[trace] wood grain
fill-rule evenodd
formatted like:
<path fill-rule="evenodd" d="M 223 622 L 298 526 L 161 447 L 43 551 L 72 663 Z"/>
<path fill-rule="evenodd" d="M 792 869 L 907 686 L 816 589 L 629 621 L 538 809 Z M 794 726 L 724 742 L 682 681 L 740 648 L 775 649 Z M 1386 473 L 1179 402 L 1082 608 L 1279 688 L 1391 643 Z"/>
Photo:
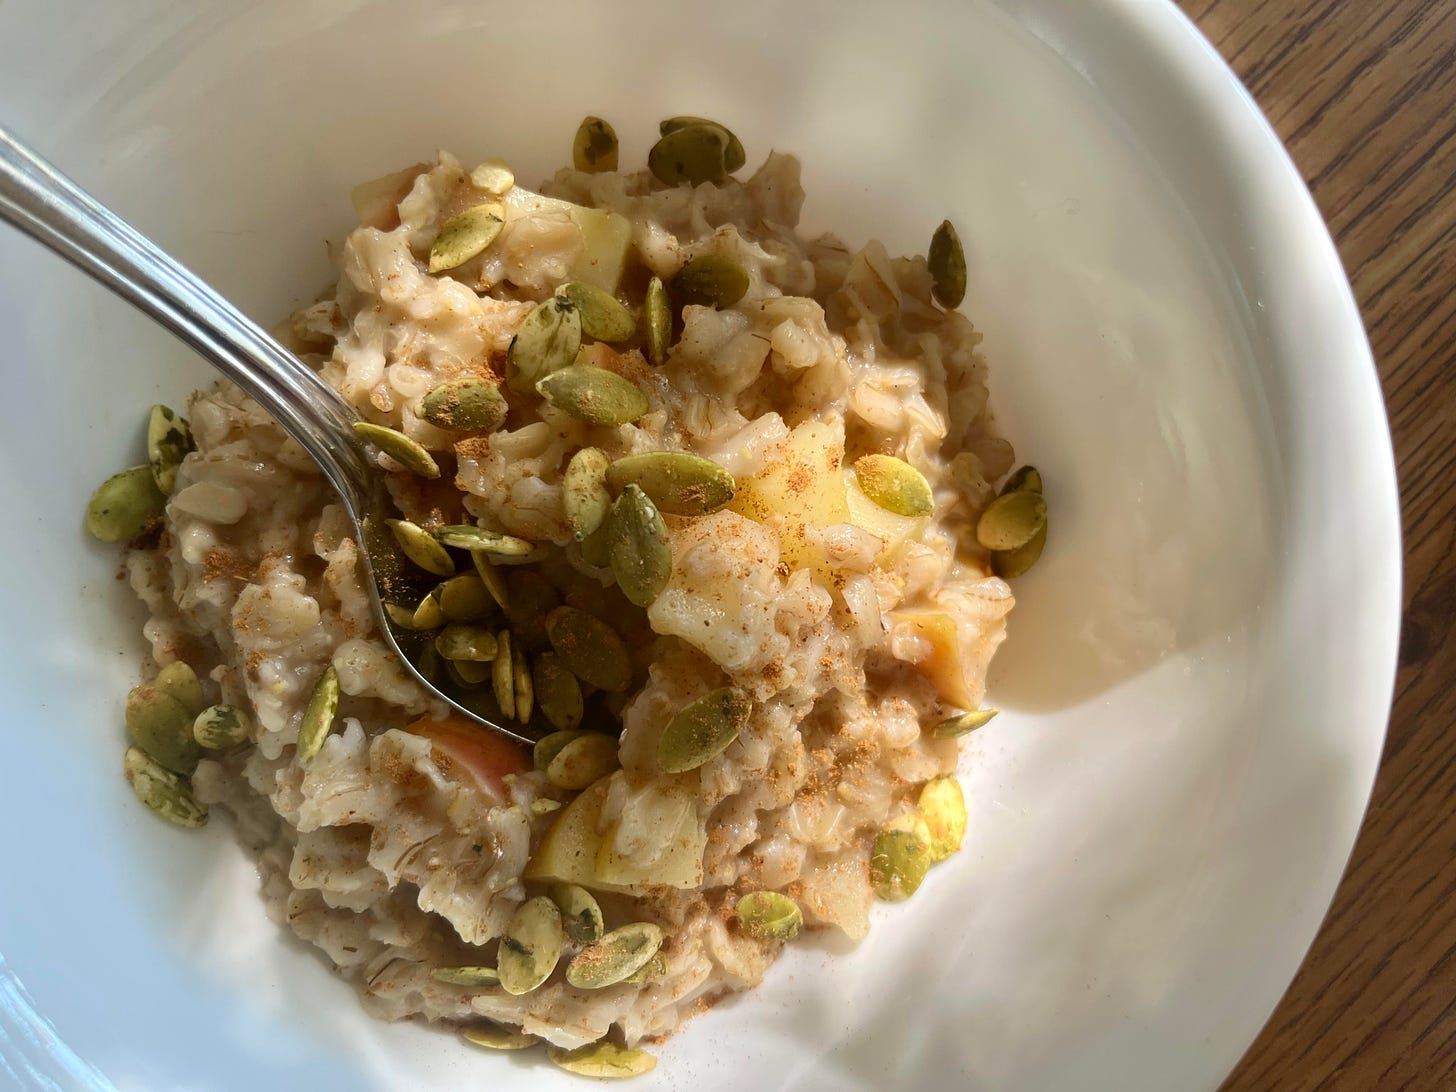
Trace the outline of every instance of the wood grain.
<path fill-rule="evenodd" d="M 1388 405 L 1398 461 L 1405 540 L 1405 615 L 1395 704 L 1387 747 L 1368 817 L 1332 911 L 1301 972 L 1257 1042 L 1225 1085 L 1226 1092 L 1378 1092 L 1456 1090 L 1456 688 L 1456 341 L 1456 3 L 1451 0 L 1182 0 L 1182 5 L 1239 73 L 1284 138 L 1332 228 L 1367 323 Z"/>

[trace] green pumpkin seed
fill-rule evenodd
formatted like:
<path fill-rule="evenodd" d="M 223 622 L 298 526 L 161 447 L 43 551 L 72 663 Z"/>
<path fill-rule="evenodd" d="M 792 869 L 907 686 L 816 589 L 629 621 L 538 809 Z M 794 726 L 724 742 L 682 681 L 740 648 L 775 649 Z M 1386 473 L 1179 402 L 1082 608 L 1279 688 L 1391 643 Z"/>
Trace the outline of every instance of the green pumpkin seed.
<path fill-rule="evenodd" d="M 742 168 L 746 163 L 746 152 L 738 137 L 720 123 L 704 118 L 683 115 L 669 118 L 659 122 L 659 134 L 662 136 L 690 125 L 702 125 L 714 127 L 722 131 L 726 138 L 724 159 L 726 171 L 732 173 Z"/>
<path fill-rule="evenodd" d="M 434 641 L 435 648 L 444 659 L 482 663 L 494 661 L 498 655 L 498 640 L 493 632 L 483 626 L 453 623 L 444 627 Z"/>
<path fill-rule="evenodd" d="M 503 159 L 493 158 L 480 163 L 471 173 L 471 184 L 477 188 L 496 196 L 503 196 L 515 186 L 515 175 Z"/>
<path fill-rule="evenodd" d="M 581 318 L 571 301 L 554 296 L 536 306 L 522 324 L 512 341 L 507 356 L 507 382 L 512 390 L 524 393 L 534 390 L 538 381 L 558 370 L 573 365 L 581 344 Z"/>
<path fill-rule="evenodd" d="M 500 983 L 507 993 L 518 996 L 531 992 L 547 980 L 558 963 L 563 948 L 563 932 L 560 914 L 555 904 L 546 896 L 537 896 L 526 901 L 515 912 L 500 942 L 497 960 Z"/>
<path fill-rule="evenodd" d="M 409 471 L 427 479 L 440 478 L 440 470 L 432 455 L 420 444 L 397 430 L 368 422 L 356 421 L 353 426 L 355 433 L 363 439 L 373 444 Z"/>
<path fill-rule="evenodd" d="M 625 691 L 631 683 L 632 667 L 629 652 L 621 637 L 605 622 L 581 610 L 568 606 L 561 606 L 547 614 L 545 625 L 548 640 L 563 666 L 580 680 L 605 691 Z"/>
<path fill-rule="evenodd" d="M 298 735 L 296 758 L 300 766 L 306 766 L 319 752 L 334 723 L 340 698 L 340 687 L 337 672 L 331 663 L 326 668 L 315 685 L 301 720 Z"/>
<path fill-rule="evenodd" d="M 696 186 L 705 183 L 720 183 L 727 177 L 727 132 L 720 126 L 709 124 L 687 124 L 662 136 L 649 152 L 648 167 L 652 174 L 667 186 L 686 184 Z"/>
<path fill-rule="evenodd" d="M 653 275 L 646 291 L 643 309 L 643 319 L 646 330 L 646 356 L 654 366 L 660 366 L 666 361 L 671 340 L 673 315 L 666 287 L 659 277 Z"/>
<path fill-rule="evenodd" d="M 899 516 L 916 517 L 931 515 L 935 507 L 934 496 L 930 485 L 922 473 L 901 459 L 886 454 L 872 454 L 856 459 L 854 468 L 858 484 L 867 497 L 878 506 Z"/>
<path fill-rule="evenodd" d="M 195 448 L 188 422 L 164 404 L 152 405 L 147 426 L 147 445 L 149 465 L 156 484 L 163 494 L 170 494 L 173 490 L 178 469 L 184 457 Z"/>
<path fill-rule="evenodd" d="M 622 981 L 626 983 L 636 984 L 662 977 L 668 970 L 668 962 L 664 954 L 659 950 L 645 965 Z"/>
<path fill-rule="evenodd" d="M 579 125 L 573 143 L 573 164 L 576 170 L 591 173 L 617 171 L 619 151 L 618 138 L 612 126 L 602 118 L 588 115 Z"/>
<path fill-rule="evenodd" d="M 392 627 L 408 630 L 416 629 L 413 622 L 415 610 L 398 604 L 386 602 L 382 605 Z"/>
<path fill-rule="evenodd" d="M 601 908 L 594 896 L 584 888 L 574 884 L 560 883 L 551 887 L 550 894 L 561 912 L 565 934 L 573 942 L 588 944 L 601 940 L 605 931 L 604 920 Z"/>
<path fill-rule="evenodd" d="M 654 504 L 638 486 L 628 485 L 612 508 L 610 519 L 610 559 L 613 575 L 626 597 L 637 606 L 649 607 L 667 586 L 672 573 L 672 557 L 666 525 Z"/>
<path fill-rule="evenodd" d="M 461 1034 L 463 1038 L 474 1045 L 488 1049 L 510 1051 L 524 1049 L 539 1043 L 540 1039 L 530 1034 L 503 1027 L 469 1029 Z"/>
<path fill-rule="evenodd" d="M 432 594 L 432 598 L 437 602 L 444 619 L 450 622 L 481 622 L 494 615 L 498 607 L 483 581 L 475 572 L 467 572 L 453 577 L 441 584 Z"/>
<path fill-rule="evenodd" d="M 735 687 L 727 687 L 711 691 L 683 708 L 670 720 L 659 738 L 656 755 L 657 767 L 665 773 L 682 773 L 696 768 L 720 754 L 735 740 L 747 724 L 754 704 L 747 693 Z"/>
<path fill-rule="evenodd" d="M 163 666 L 154 681 L 153 685 L 175 698 L 194 716 L 201 711 L 205 704 L 202 685 L 195 671 L 186 663 L 179 660 Z"/>
<path fill-rule="evenodd" d="M 1041 474 L 1035 466 L 1025 465 L 1018 469 L 1008 477 L 1000 492 L 1001 495 L 1022 490 L 1028 490 L 1039 494 L 1043 493 L 1043 482 Z"/>
<path fill-rule="evenodd" d="M 467 660 L 447 660 L 445 665 L 447 674 L 456 685 L 466 689 L 473 689 L 482 685 L 491 679 L 493 672 L 492 663 Z"/>
<path fill-rule="evenodd" d="M 249 720 L 242 711 L 233 706 L 220 704 L 203 709 L 192 722 L 191 734 L 197 744 L 209 750 L 225 750 L 246 742 L 249 737 Z"/>
<path fill-rule="evenodd" d="M 495 241 L 503 229 L 505 215 L 503 206 L 497 203 L 487 203 L 464 210 L 447 221 L 441 228 L 430 250 L 428 269 L 432 274 L 458 267 L 479 254 Z"/>
<path fill-rule="evenodd" d="M 979 543 L 988 550 L 997 551 L 1013 550 L 1026 545 L 1045 527 L 1047 520 L 1047 506 L 1043 497 L 1035 492 L 1020 490 L 999 497 L 992 501 L 982 513 L 976 527 L 976 536 Z"/>
<path fill-rule="evenodd" d="M 709 459 L 685 452 L 654 451 L 620 458 L 611 463 L 606 474 L 607 486 L 615 493 L 622 493 L 630 484 L 639 487 L 662 513 L 683 516 L 705 515 L 726 507 L 734 497 L 736 485 L 733 475 Z"/>
<path fill-rule="evenodd" d="M 957 738 L 982 727 L 997 715 L 999 711 L 994 709 L 981 709 L 963 713 L 942 722 L 932 730 L 933 737 L 937 739 Z"/>
<path fill-rule="evenodd" d="M 511 644 L 511 633 L 503 629 L 497 636 L 497 653 L 492 665 L 492 685 L 497 704 L 503 717 L 508 720 L 515 718 L 514 685 L 514 665 Z"/>
<path fill-rule="evenodd" d="M 526 570 L 514 572 L 511 584 L 510 606 L 506 609 L 506 616 L 516 643 L 526 651 L 540 652 L 550 648 L 545 628 L 545 616 L 561 604 L 561 595 L 557 588 L 538 573 Z"/>
<path fill-rule="evenodd" d="M 411 620 L 412 628 L 421 631 L 437 629 L 447 621 L 437 595 L 433 592 L 424 597 L 413 613 Z"/>
<path fill-rule="evenodd" d="M 584 706 L 580 686 L 575 676 L 563 667 L 554 652 L 544 652 L 536 657 L 532 666 L 532 680 L 536 703 L 543 716 L 552 727 L 559 730 L 574 729 L 582 721 Z"/>
<path fill-rule="evenodd" d="M 443 545 L 465 550 L 506 557 L 518 557 L 528 555 L 535 547 L 531 542 L 514 536 L 494 531 L 472 524 L 440 526 L 434 533 L 436 539 Z"/>
<path fill-rule="evenodd" d="M 448 577 L 455 575 L 456 567 L 454 561 L 441 543 L 430 533 L 411 521 L 400 519 L 388 519 L 386 523 L 400 549 L 409 560 L 422 569 L 437 576 Z"/>
<path fill-rule="evenodd" d="M 94 538 L 107 543 L 124 542 L 140 536 L 162 517 L 167 496 L 158 488 L 150 465 L 125 470 L 107 479 L 93 494 L 88 503 L 85 515 L 85 527 Z"/>
<path fill-rule="evenodd" d="M 932 292 L 936 300 L 948 310 L 959 306 L 966 292 L 967 270 L 965 254 L 957 232 L 949 220 L 945 220 L 934 232 L 927 255 L 927 263 L 932 279 Z"/>
<path fill-rule="evenodd" d="M 587 734 L 583 731 L 566 729 L 553 732 L 538 740 L 533 746 L 533 763 L 536 769 L 544 772 L 555 758 L 566 745 Z"/>
<path fill-rule="evenodd" d="M 547 1056 L 556 1066 L 577 1075 L 602 1079 L 624 1079 L 648 1073 L 656 1067 L 656 1058 L 639 1048 L 625 1048 L 603 1041 L 570 1050 L 552 1046 L 547 1047 Z"/>
<path fill-rule="evenodd" d="M 952 776 L 932 779 L 923 786 L 916 809 L 929 830 L 931 859 L 935 863 L 947 859 L 960 849 L 966 831 L 968 818 L 963 792 L 957 779 Z"/>
<path fill-rule="evenodd" d="M 992 552 L 991 557 L 992 570 L 995 575 L 1006 580 L 1014 579 L 1023 575 L 1033 567 L 1040 558 L 1045 548 L 1047 537 L 1047 527 L 1044 523 L 1028 543 L 1012 550 Z"/>
<path fill-rule="evenodd" d="M 569 461 L 562 480 L 563 508 L 567 524 L 579 543 L 602 525 L 610 508 L 612 499 L 607 487 L 605 478 L 610 459 L 600 449 L 589 447 L 577 451 Z"/>
<path fill-rule="evenodd" d="M 587 732 L 561 746 L 545 770 L 547 780 L 557 787 L 573 791 L 583 789 L 619 768 L 620 764 L 618 740 L 613 736 L 597 732 Z"/>
<path fill-rule="evenodd" d="M 611 536 L 610 529 L 605 522 L 581 541 L 581 554 L 583 561 L 587 564 L 600 569 L 608 568 L 610 564 L 610 556 Z"/>
<path fill-rule="evenodd" d="M 129 741 L 164 768 L 184 776 L 192 774 L 202 753 L 192 737 L 191 729 L 194 713 L 173 695 L 152 685 L 144 685 L 132 689 L 127 696 L 125 706 L 125 722 Z"/>
<path fill-rule="evenodd" d="M 650 406 L 646 394 L 633 382 L 608 370 L 586 365 L 572 365 L 556 371 L 540 380 L 536 386 L 537 392 L 553 406 L 586 423 L 599 426 L 615 426 L 637 421 L 648 412 Z"/>
<path fill-rule="evenodd" d="M 187 828 L 200 827 L 207 822 L 208 808 L 196 800 L 186 782 L 137 748 L 131 746 L 124 754 L 124 773 L 136 796 L 157 815 L 176 825 Z"/>
<path fill-rule="evenodd" d="M 801 910 L 792 898 L 779 892 L 771 891 L 756 891 L 744 895 L 736 901 L 735 910 L 742 928 L 749 936 L 762 941 L 788 941 L 794 939 L 802 929 L 803 919 Z"/>
<path fill-rule="evenodd" d="M 580 989 L 598 989 L 617 984 L 638 971 L 650 961 L 660 948 L 664 938 L 662 929 L 655 924 L 639 922 L 625 925 L 606 934 L 576 955 L 567 966 L 566 979 L 569 984 Z"/>
<path fill-rule="evenodd" d="M 434 967 L 430 972 L 431 979 L 446 984 L 470 987 L 493 986 L 499 984 L 499 975 L 495 968 L 481 966 Z"/>
<path fill-rule="evenodd" d="M 508 407 L 495 382 L 489 379 L 473 376 L 462 376 L 442 382 L 425 394 L 415 408 L 416 415 L 439 428 L 452 432 L 489 431 L 498 428 L 506 418 Z"/>
<path fill-rule="evenodd" d="M 889 829 L 882 832 L 876 837 L 869 867 L 871 885 L 877 897 L 884 901 L 902 901 L 914 894 L 923 881 L 932 862 L 929 838 L 922 831 Z"/>
<path fill-rule="evenodd" d="M 750 282 L 748 273 L 740 263 L 726 255 L 711 253 L 692 258 L 673 276 L 670 284 L 671 294 L 680 306 L 697 305 L 725 309 L 739 302 L 747 292 Z"/>
<path fill-rule="evenodd" d="M 557 293 L 566 297 L 576 308 L 579 314 L 583 334 L 599 341 L 617 343 L 629 341 L 636 334 L 636 321 L 629 310 L 611 293 L 590 283 L 570 280 L 559 287 Z"/>
<path fill-rule="evenodd" d="M 422 677 L 433 685 L 437 685 L 445 671 L 445 662 L 432 642 L 428 642 L 422 647 L 413 665 Z"/>
<path fill-rule="evenodd" d="M 490 595 L 502 609 L 508 608 L 509 594 L 503 576 L 490 560 L 487 552 L 482 551 L 471 554 L 474 567 Z"/>
<path fill-rule="evenodd" d="M 524 653 L 517 649 L 514 654 L 512 667 L 515 713 L 516 719 L 523 725 L 530 723 L 534 704 L 534 691 L 531 667 Z"/>

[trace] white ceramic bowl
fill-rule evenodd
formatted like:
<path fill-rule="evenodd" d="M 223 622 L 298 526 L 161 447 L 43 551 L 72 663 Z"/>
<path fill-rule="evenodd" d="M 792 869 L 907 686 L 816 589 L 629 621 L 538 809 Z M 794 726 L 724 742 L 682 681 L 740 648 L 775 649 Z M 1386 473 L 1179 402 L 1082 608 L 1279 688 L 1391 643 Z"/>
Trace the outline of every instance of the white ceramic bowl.
<path fill-rule="evenodd" d="M 642 160 L 658 116 L 685 111 L 722 117 L 757 155 L 774 145 L 803 155 L 810 225 L 917 251 L 944 214 L 957 220 L 971 255 L 968 311 L 986 332 L 996 404 L 1021 454 L 1044 468 L 1055 523 L 1044 565 L 1025 581 L 992 687 L 1006 714 L 968 745 L 964 770 L 973 810 L 968 848 L 908 905 L 878 913 L 871 939 L 848 956 L 800 945 L 757 991 L 692 1022 L 638 1088 L 1211 1090 L 1237 1060 L 1291 978 L 1327 907 L 1358 827 L 1382 744 L 1397 642 L 1399 539 L 1391 450 L 1373 365 L 1339 262 L 1300 179 L 1260 115 L 1206 42 L 1163 0 L 924 0 L 894 5 L 738 0 L 734 4 L 316 0 L 245 4 L 115 0 L 0 6 L 0 108 L 6 122 L 257 316 L 272 322 L 326 283 L 324 239 L 346 227 L 350 184 L 449 147 L 465 158 L 501 154 L 534 180 L 562 161 L 583 112 L 613 119 L 628 163 Z M 144 651 L 114 552 L 84 540 L 79 515 L 93 485 L 140 454 L 142 411 L 210 378 L 184 349 L 51 256 L 0 231 L 0 324 L 5 340 L 0 474 L 5 755 L 0 764 L 0 1071 L 22 1088 L 225 1089 L 581 1088 L 543 1064 L 469 1052 L 443 1033 L 370 1022 L 324 965 L 264 919 L 250 868 L 221 821 L 199 836 L 169 830 L 136 805 L 120 776 L 120 705 Z"/>

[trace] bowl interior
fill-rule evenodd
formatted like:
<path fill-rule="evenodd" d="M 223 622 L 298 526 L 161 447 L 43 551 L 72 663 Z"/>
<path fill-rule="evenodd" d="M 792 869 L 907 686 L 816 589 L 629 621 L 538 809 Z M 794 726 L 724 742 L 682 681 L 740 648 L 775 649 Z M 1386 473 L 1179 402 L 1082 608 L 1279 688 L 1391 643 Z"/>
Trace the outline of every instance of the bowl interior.
<path fill-rule="evenodd" d="M 1244 1049 L 1292 976 L 1332 895 L 1368 796 L 1389 703 L 1398 610 L 1398 535 L 1388 434 L 1363 335 L 1335 255 L 1302 185 L 1246 97 L 1173 7 L 1126 0 L 920 1 L 886 19 L 827 0 L 686 7 L 675 3 L 311 2 L 197 6 L 118 0 L 85 16 L 40 4 L 0 13 L 0 93 L 6 124 L 268 325 L 328 283 L 324 241 L 349 226 L 349 186 L 447 147 L 466 160 L 501 154 L 528 183 L 562 163 L 584 112 L 614 121 L 626 163 L 644 159 L 658 117 L 685 111 L 719 117 L 740 133 L 752 160 L 774 147 L 802 155 L 809 226 L 915 253 L 944 215 L 956 220 L 971 257 L 967 311 L 985 333 L 995 403 L 1020 456 L 1045 472 L 1054 525 L 1044 564 L 1016 587 L 1020 601 L 993 675 L 992 700 L 1007 712 L 967 745 L 963 767 L 973 817 L 966 849 L 909 904 L 879 911 L 870 939 L 849 955 L 822 941 L 796 947 L 757 991 L 715 1008 L 661 1050 L 659 1070 L 637 1087 L 914 1088 L 1213 1088 Z M 66 1086 L 146 1090 L 287 1087 L 411 1088 L 475 1078 L 577 1088 L 550 1068 L 467 1051 L 445 1033 L 369 1021 L 326 966 L 263 916 L 252 870 L 221 821 L 196 836 L 166 829 L 135 805 L 120 775 L 120 706 L 145 650 L 115 553 L 83 538 L 80 511 L 99 479 L 140 459 L 144 410 L 211 378 L 184 348 L 54 258 L 8 231 L 0 235 L 0 323 L 9 335 L 0 494 L 13 522 L 0 544 L 7 761 L 1 764 L 0 1059 Z"/>

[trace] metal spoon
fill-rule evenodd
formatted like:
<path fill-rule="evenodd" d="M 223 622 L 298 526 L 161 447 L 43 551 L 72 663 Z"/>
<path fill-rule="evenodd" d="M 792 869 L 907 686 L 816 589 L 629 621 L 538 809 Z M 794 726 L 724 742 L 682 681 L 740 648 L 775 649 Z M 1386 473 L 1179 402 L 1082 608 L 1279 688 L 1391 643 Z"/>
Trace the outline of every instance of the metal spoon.
<path fill-rule="evenodd" d="M 526 743 L 534 739 L 521 728 L 507 727 L 492 701 L 426 678 L 415 662 L 428 638 L 395 628 L 384 609 L 381 582 L 399 599 L 417 579 L 382 521 L 392 514 L 384 487 L 384 475 L 352 428 L 357 414 L 315 372 L 203 282 L 4 129 L 0 127 L 0 216 L 55 252 L 176 334 L 258 402 L 313 458 L 339 496 L 352 523 L 381 635 L 426 690 L 486 727 Z"/>

